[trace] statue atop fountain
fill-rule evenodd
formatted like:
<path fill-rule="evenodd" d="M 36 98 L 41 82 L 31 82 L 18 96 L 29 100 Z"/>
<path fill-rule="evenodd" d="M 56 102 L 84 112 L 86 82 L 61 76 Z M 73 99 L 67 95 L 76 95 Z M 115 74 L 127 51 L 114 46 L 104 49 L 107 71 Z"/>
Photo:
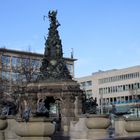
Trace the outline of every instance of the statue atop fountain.
<path fill-rule="evenodd" d="M 38 80 L 44 80 L 42 79 L 51 80 L 63 80 L 72 79 L 71 75 L 70 74 L 68 69 L 67 68 L 63 58 L 63 54 L 61 40 L 59 36 L 58 30 L 57 29 L 60 25 L 56 18 L 57 12 L 58 11 L 49 11 L 48 16 L 50 20 L 50 26 L 48 35 L 47 40 L 45 37 L 45 48 L 44 57 L 42 63 L 42 65 L 40 69 L 41 72 L 39 78 L 38 76 Z"/>

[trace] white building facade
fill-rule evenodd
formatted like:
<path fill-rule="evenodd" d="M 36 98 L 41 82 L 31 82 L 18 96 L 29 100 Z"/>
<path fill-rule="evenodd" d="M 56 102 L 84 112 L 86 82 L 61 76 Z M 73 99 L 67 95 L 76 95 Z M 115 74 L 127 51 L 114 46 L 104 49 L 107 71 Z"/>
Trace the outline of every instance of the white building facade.
<path fill-rule="evenodd" d="M 131 67 L 122 69 L 116 69 L 105 71 L 100 71 L 92 74 L 92 75 L 79 78 L 77 78 L 77 80 L 83 90 L 85 91 L 87 98 L 92 97 L 97 99 L 97 102 L 99 105 L 104 104 L 116 104 L 117 106 L 122 105 L 132 105 L 136 104 L 139 105 L 140 101 L 140 66 L 133 66 L 135 67 Z"/>

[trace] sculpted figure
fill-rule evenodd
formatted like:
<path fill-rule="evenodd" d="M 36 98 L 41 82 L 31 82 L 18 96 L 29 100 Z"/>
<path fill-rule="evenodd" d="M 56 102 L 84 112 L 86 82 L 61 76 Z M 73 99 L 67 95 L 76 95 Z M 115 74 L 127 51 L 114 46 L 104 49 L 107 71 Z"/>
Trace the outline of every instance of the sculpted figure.
<path fill-rule="evenodd" d="M 48 112 L 47 108 L 45 106 L 45 101 L 44 103 L 43 99 L 40 99 L 37 105 L 37 113 L 41 113 L 44 114 Z"/>
<path fill-rule="evenodd" d="M 21 115 L 23 121 L 28 122 L 31 114 L 31 109 L 27 101 L 25 100 L 23 100 L 23 103 L 21 107 L 22 114 Z"/>

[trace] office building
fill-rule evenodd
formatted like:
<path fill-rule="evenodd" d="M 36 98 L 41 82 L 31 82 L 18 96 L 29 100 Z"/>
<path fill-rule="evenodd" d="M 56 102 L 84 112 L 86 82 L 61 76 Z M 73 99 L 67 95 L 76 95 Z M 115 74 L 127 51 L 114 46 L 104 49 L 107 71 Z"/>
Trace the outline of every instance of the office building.
<path fill-rule="evenodd" d="M 105 71 L 101 71 L 101 70 L 92 74 L 92 75 L 79 78 L 77 78 L 77 80 L 79 83 L 82 89 L 85 91 L 87 98 L 92 97 L 96 98 L 99 105 L 103 104 L 106 105 L 115 104 L 116 106 L 135 105 L 139 106 L 140 104 L 140 66 L 135 66 L 131 67 L 122 69 L 116 69 Z"/>

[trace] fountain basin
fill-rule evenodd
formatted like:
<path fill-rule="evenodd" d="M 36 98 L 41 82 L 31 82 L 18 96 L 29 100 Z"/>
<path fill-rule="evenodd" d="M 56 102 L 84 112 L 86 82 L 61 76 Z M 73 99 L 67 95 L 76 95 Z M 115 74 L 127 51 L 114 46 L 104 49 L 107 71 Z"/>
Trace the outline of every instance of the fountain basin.
<path fill-rule="evenodd" d="M 91 116 L 86 116 L 88 117 L 86 121 L 86 125 L 88 129 L 107 129 L 109 127 L 110 123 L 110 122 L 109 118 L 105 115 L 89 115 Z"/>
<path fill-rule="evenodd" d="M 15 133 L 19 136 L 24 137 L 48 137 L 52 135 L 53 135 L 54 131 L 55 131 L 55 127 L 53 123 L 52 123 L 50 119 L 42 118 L 31 118 L 29 122 L 25 123 L 27 122 L 22 122 L 21 120 L 17 120 Z"/>

